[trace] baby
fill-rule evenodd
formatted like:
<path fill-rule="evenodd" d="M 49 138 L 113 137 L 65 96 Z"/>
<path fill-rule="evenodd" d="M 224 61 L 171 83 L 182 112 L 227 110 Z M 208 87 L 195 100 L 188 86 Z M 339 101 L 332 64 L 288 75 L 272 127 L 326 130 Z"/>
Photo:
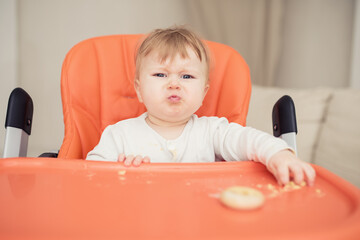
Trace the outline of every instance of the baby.
<path fill-rule="evenodd" d="M 275 177 L 279 184 L 286 184 L 292 179 L 299 184 L 303 181 L 307 181 L 308 185 L 313 185 L 315 177 L 315 172 L 309 164 L 298 159 L 285 142 L 268 134 L 249 127 L 244 127 L 235 123 L 229 123 L 226 118 L 210 117 L 199 117 L 194 114 L 200 107 L 209 88 L 209 55 L 206 45 L 190 30 L 180 27 L 164 29 L 158 29 L 149 34 L 139 47 L 136 56 L 136 71 L 134 84 L 138 99 L 145 105 L 147 112 L 136 118 L 124 120 L 110 126 L 105 129 L 97 146 L 89 152 L 86 159 L 91 160 L 116 161 L 121 162 L 126 166 L 138 166 L 142 163 L 157 162 L 174 162 L 178 163 L 193 162 L 212 162 L 219 158 L 228 161 L 235 161 L 252 160 L 263 163 Z"/>

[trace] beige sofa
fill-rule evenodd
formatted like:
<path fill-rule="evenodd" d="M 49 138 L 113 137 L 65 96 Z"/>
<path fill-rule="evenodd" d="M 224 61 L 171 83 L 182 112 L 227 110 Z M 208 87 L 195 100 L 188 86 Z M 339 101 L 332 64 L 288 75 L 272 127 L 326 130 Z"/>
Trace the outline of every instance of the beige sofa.
<path fill-rule="evenodd" d="M 283 95 L 288 95 L 292 97 L 295 103 L 298 130 L 297 141 L 298 154 L 300 158 L 308 162 L 322 166 L 352 183 L 360 188 L 360 90 L 348 89 L 326 89 L 322 88 L 314 89 L 290 89 L 253 86 L 252 93 L 247 121 L 247 125 L 268 132 L 272 134 L 271 116 L 273 104 Z"/>

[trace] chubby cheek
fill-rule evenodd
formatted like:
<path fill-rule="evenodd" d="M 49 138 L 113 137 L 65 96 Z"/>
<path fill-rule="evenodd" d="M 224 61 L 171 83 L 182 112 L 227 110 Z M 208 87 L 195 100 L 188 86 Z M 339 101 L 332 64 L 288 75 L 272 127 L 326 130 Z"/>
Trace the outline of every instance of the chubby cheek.
<path fill-rule="evenodd" d="M 205 95 L 203 94 L 198 94 L 197 102 L 199 107 L 202 106 Z"/>
<path fill-rule="evenodd" d="M 188 98 L 189 97 L 192 99 L 188 102 L 192 102 L 190 103 L 195 107 L 200 107 L 202 105 L 204 98 L 206 94 L 206 91 L 203 91 L 199 89 L 196 91 L 192 91 L 192 92 L 188 94 Z"/>
<path fill-rule="evenodd" d="M 152 100 L 152 98 L 153 98 L 157 95 L 157 91 L 156 90 L 151 84 L 147 84 L 147 82 L 145 81 L 143 82 L 138 82 L 135 88 L 136 90 L 137 95 L 140 102 L 145 103 Z"/>
<path fill-rule="evenodd" d="M 160 101 L 161 97 L 161 93 L 159 90 L 152 88 L 148 87 L 143 89 L 140 91 L 140 93 L 143 103 L 147 106 L 145 107 L 150 107 L 150 105 L 152 105 L 156 104 Z"/>

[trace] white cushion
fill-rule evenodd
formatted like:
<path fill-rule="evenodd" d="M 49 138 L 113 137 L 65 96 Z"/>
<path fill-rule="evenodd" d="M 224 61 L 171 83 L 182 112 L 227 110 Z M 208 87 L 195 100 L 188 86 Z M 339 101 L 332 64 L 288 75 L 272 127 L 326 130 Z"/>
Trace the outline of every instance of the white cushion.
<path fill-rule="evenodd" d="M 314 163 L 324 167 L 347 180 L 360 187 L 360 94 L 359 90 L 351 90 L 339 90 L 335 91 L 330 103 L 325 121 L 319 137 L 319 144 L 316 150 L 315 155 Z"/>

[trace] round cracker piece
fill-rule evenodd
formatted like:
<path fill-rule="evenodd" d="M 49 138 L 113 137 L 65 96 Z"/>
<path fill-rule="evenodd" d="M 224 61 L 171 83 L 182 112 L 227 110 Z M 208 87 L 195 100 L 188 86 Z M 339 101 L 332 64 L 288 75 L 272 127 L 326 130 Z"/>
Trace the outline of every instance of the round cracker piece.
<path fill-rule="evenodd" d="M 246 210 L 250 210 L 255 209 L 260 207 L 264 204 L 265 198 L 263 194 L 259 191 L 255 189 L 248 187 L 237 186 L 233 186 L 226 189 L 221 193 L 220 200 L 222 203 L 228 207 L 235 209 Z"/>

